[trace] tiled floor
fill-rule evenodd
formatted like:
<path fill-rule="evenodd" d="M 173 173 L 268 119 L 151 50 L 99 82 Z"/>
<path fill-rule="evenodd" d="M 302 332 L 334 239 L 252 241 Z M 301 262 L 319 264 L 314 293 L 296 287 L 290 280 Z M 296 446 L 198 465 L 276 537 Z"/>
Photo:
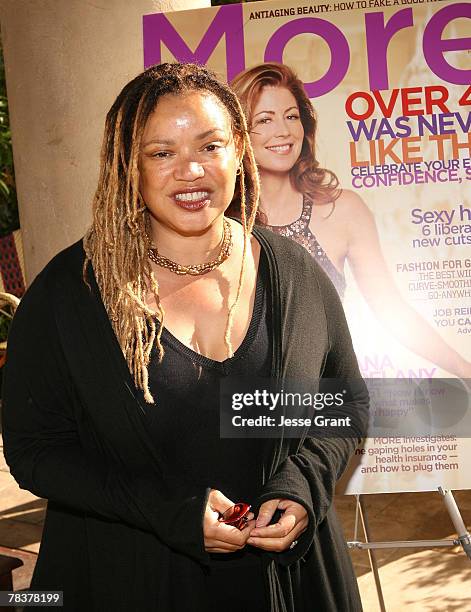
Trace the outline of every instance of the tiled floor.
<path fill-rule="evenodd" d="M 447 612 L 471 610 L 471 562 L 459 547 L 437 549 L 403 549 L 393 548 L 376 552 L 387 612 Z M 453 528 L 439 493 L 409 493 L 405 494 L 371 495 L 365 498 L 371 535 L 373 541 L 454 538 Z M 15 556 L 23 560 L 24 565 L 13 572 L 15 590 L 28 588 L 39 547 L 45 510 L 45 502 L 20 489 L 10 474 L 2 453 L 2 443 L 0 434 L 0 554 Z M 365 612 L 377 612 L 379 608 L 374 584 L 366 551 L 352 550 L 351 554 L 357 576 Z M 355 519 L 355 498 L 337 495 L 335 503 L 343 524 L 347 540 L 353 540 Z M 471 529 L 471 491 L 457 491 L 455 497 L 465 522 Z"/>

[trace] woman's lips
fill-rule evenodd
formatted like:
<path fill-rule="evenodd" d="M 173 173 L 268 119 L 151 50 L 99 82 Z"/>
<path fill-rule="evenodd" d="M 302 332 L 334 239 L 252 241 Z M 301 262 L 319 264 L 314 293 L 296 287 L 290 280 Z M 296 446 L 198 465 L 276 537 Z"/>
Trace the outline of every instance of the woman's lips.
<path fill-rule="evenodd" d="M 174 195 L 174 201 L 179 207 L 189 211 L 195 211 L 199 210 L 208 204 L 209 204 L 210 200 L 209 192 L 203 191 L 196 192 L 186 192 L 178 193 Z"/>
<path fill-rule="evenodd" d="M 277 145 L 266 147 L 265 148 L 270 151 L 276 154 L 281 155 L 285 155 L 289 154 L 292 148 L 292 144 L 285 144 L 283 145 Z"/>
<path fill-rule="evenodd" d="M 199 210 L 201 209 L 209 203 L 208 199 L 197 202 L 187 202 L 175 200 L 176 204 L 180 207 L 186 210 L 193 211 Z"/>

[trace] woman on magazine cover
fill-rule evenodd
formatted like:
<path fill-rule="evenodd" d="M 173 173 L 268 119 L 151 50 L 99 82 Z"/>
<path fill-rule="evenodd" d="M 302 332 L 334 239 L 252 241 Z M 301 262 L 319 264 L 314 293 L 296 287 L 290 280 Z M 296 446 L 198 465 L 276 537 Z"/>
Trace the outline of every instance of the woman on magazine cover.
<path fill-rule="evenodd" d="M 331 282 L 305 250 L 292 241 L 254 226 L 258 202 L 258 174 L 243 113 L 234 92 L 204 68 L 189 64 L 164 64 L 147 69 L 124 87 L 107 115 L 99 181 L 93 205 L 93 223 L 83 239 L 58 254 L 35 279 L 19 306 L 11 328 L 4 381 L 3 430 L 6 460 L 19 485 L 48 500 L 44 532 L 30 589 L 64 591 L 64 611 L 159 611 L 330 612 L 362 610 L 358 590 L 345 542 L 332 505 L 334 487 L 365 430 L 369 398 L 358 368 L 340 301 Z M 334 437 L 221 439 L 219 431 L 219 382 L 242 375 L 269 377 L 277 381 L 328 378 L 359 381 L 351 398 L 337 413 L 348 416 L 352 422 Z M 252 513 L 236 525 L 224 522 L 234 503 L 251 503 Z M 225 215 L 238 189 L 237 220 Z"/>
<path fill-rule="evenodd" d="M 441 337 L 402 297 L 386 264 L 380 245 L 374 217 L 362 199 L 352 191 L 340 189 L 337 178 L 332 171 L 321 168 L 316 158 L 316 139 L 317 117 L 301 81 L 290 67 L 276 63 L 263 63 L 243 71 L 230 83 L 245 109 L 253 149 L 261 180 L 260 211 L 269 227 L 275 232 L 293 239 L 304 246 L 329 276 L 342 298 L 345 291 L 344 263 L 348 262 L 361 292 L 377 319 L 387 327 L 404 346 L 458 377 L 471 378 L 471 364 L 448 345 Z"/>

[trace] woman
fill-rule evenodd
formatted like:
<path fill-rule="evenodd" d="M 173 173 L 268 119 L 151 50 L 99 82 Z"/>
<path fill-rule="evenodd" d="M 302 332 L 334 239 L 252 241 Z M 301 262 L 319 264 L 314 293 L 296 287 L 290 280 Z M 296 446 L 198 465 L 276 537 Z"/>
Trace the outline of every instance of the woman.
<path fill-rule="evenodd" d="M 339 438 L 220 439 L 219 430 L 219 383 L 241 375 L 271 377 L 277 380 L 328 377 L 358 380 L 359 374 L 341 305 L 330 282 L 300 246 L 261 228 L 252 230 L 258 204 L 258 176 L 243 113 L 235 95 L 207 69 L 193 65 L 165 64 L 150 68 L 125 86 L 108 113 L 92 225 L 84 238 L 55 257 L 35 280 L 20 304 L 10 332 L 4 387 L 3 425 L 6 460 L 21 487 L 49 500 L 43 538 L 31 588 L 63 590 L 65 610 L 242 610 L 246 611 L 361 610 L 361 606 L 350 560 L 331 505 L 334 486 L 364 430 L 368 396 L 363 383 L 343 410 L 351 414 L 351 424 Z M 254 512 L 242 529 L 218 520 L 235 502 L 249 502 Z M 240 196 L 240 222 L 225 216 L 237 185 Z M 294 286 L 294 271 L 305 279 L 302 290 Z M 41 359 L 31 347 L 41 348 Z"/>
<path fill-rule="evenodd" d="M 342 298 L 345 291 L 344 265 L 347 261 L 361 292 L 378 320 L 386 326 L 403 345 L 447 371 L 462 378 L 471 378 L 471 364 L 449 346 L 433 328 L 402 298 L 384 260 L 373 215 L 360 197 L 351 191 L 339 189 L 338 179 L 331 171 L 321 168 L 316 158 L 316 138 L 317 118 L 302 83 L 288 66 L 275 63 L 265 63 L 253 67 L 239 74 L 231 84 L 241 101 L 247 117 L 253 150 L 258 166 L 261 182 L 260 210 L 271 229 L 277 233 L 291 238 L 302 244 L 319 263 L 335 285 Z"/>

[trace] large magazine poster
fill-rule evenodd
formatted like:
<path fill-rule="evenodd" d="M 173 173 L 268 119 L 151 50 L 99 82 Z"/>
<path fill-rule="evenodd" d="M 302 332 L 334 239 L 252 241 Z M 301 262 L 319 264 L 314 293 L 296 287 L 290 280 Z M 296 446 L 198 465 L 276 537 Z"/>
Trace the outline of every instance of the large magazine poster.
<path fill-rule="evenodd" d="M 359 452 L 347 492 L 408 491 L 471 487 L 468 465 L 471 455 L 467 378 L 471 380 L 471 45 L 470 30 L 471 4 L 452 0 L 355 0 L 351 2 L 270 1 L 143 16 L 144 66 L 174 60 L 204 63 L 234 85 L 246 107 L 255 155 L 261 172 L 263 206 L 268 208 L 278 193 L 290 191 L 279 179 L 290 163 L 299 165 L 296 187 L 302 198 L 270 211 L 270 223 L 306 246 L 332 279 L 343 301 L 362 373 L 370 382 L 373 401 L 372 420 L 380 425 Z M 304 100 L 309 100 L 316 115 L 311 123 L 297 115 Z M 302 83 L 302 91 L 294 92 L 286 85 L 294 72 Z M 301 170 L 309 166 L 322 188 L 303 179 Z M 271 87 L 256 87 L 267 70 L 277 82 Z M 429 417 L 435 404 L 441 409 L 438 417 Z M 291 216 L 298 206 L 299 216 Z"/>

